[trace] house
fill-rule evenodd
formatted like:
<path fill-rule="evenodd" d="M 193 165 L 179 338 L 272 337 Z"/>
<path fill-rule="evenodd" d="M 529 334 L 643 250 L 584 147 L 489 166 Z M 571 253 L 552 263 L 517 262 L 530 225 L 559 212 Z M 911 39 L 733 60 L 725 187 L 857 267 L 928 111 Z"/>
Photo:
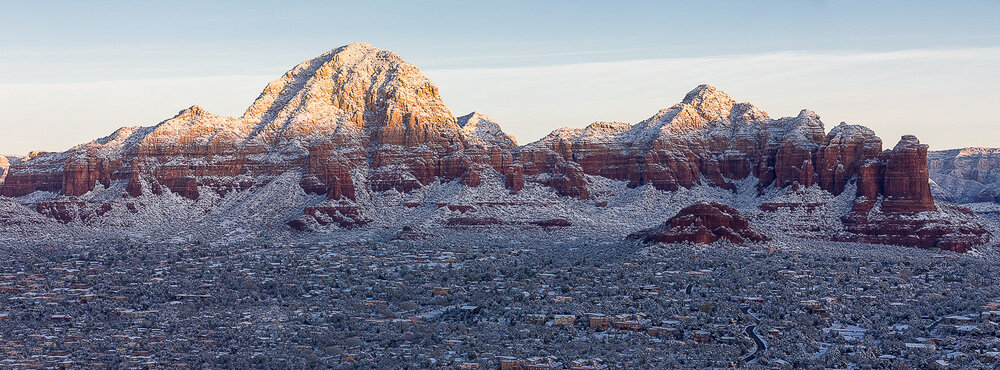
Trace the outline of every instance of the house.
<path fill-rule="evenodd" d="M 501 356 L 503 357 L 499 357 L 500 366 L 500 370 L 521 370 L 521 361 L 514 357 Z"/>
<path fill-rule="evenodd" d="M 434 288 L 433 289 L 433 295 L 435 296 L 439 296 L 447 294 L 450 292 L 450 288 L 446 287 L 436 287 Z"/>
<path fill-rule="evenodd" d="M 591 329 L 606 329 L 610 327 L 610 318 L 605 315 L 601 314 L 589 314 L 589 325 Z"/>
<path fill-rule="evenodd" d="M 531 358 L 525 359 L 523 368 L 526 370 L 551 370 L 553 367 L 553 357 L 533 357 Z"/>
<path fill-rule="evenodd" d="M 950 315 L 945 317 L 944 318 L 944 322 L 948 324 L 965 324 L 971 322 L 972 320 L 969 316 L 955 315 Z"/>
<path fill-rule="evenodd" d="M 596 370 L 600 363 L 600 359 L 577 359 L 579 360 L 574 360 L 570 362 L 570 370 Z"/>
<path fill-rule="evenodd" d="M 574 324 L 576 319 L 576 315 L 562 314 L 558 315 L 554 315 L 554 325 L 565 325 L 570 326 Z"/>
<path fill-rule="evenodd" d="M 677 333 L 677 329 L 671 327 L 657 326 L 653 326 L 647 329 L 647 334 L 651 336 L 671 336 Z"/>
<path fill-rule="evenodd" d="M 624 330 L 641 331 L 641 322 L 634 320 L 628 320 L 624 321 L 615 321 L 613 324 L 614 328 Z"/>

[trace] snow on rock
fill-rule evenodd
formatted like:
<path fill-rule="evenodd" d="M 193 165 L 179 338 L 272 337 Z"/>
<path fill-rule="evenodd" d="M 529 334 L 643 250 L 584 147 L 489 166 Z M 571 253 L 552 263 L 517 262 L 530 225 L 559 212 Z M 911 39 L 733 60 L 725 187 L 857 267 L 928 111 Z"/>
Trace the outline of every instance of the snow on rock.
<path fill-rule="evenodd" d="M 478 112 L 473 112 L 457 118 L 457 122 L 462 128 L 466 134 L 473 136 L 503 148 L 515 148 L 518 146 L 514 137 L 503 132 L 498 122 L 487 116 Z"/>
<path fill-rule="evenodd" d="M 934 207 L 923 160 L 927 149 L 913 138 L 905 138 L 891 151 L 882 152 L 880 139 L 863 126 L 840 124 L 827 133 L 818 114 L 804 109 L 797 116 L 773 119 L 750 103 L 741 103 L 710 85 L 700 85 L 679 102 L 638 123 L 596 122 L 582 128 L 562 128 L 535 142 L 520 147 L 495 121 L 477 112 L 456 119 L 442 102 L 436 87 L 419 69 L 393 53 L 360 42 L 338 48 L 299 64 L 267 86 L 241 117 L 218 116 L 195 105 L 152 127 L 124 127 L 108 136 L 60 153 L 33 153 L 22 160 L 1 162 L 0 193 L 12 218 L 45 221 L 21 223 L 7 235 L 51 227 L 53 236 L 102 234 L 142 239 L 226 243 L 310 231 L 321 235 L 365 238 L 396 237 L 406 225 L 411 231 L 441 228 L 536 228 L 571 232 L 606 240 L 620 240 L 631 233 L 660 224 L 686 206 L 710 200 L 733 207 L 753 224 L 776 231 L 774 238 L 798 237 L 868 241 L 961 250 L 988 240 L 974 217 L 952 208 Z M 880 225 L 893 225 L 896 234 L 911 231 L 917 241 L 888 238 Z"/>
<path fill-rule="evenodd" d="M 0 184 L 4 183 L 3 182 L 6 177 L 7 171 L 10 166 L 10 162 L 6 156 L 0 156 Z"/>
<path fill-rule="evenodd" d="M 941 151 L 933 151 L 928 153 L 928 164 L 932 186 L 932 193 L 936 199 L 960 203 L 981 202 L 1000 202 L 1000 148 L 964 148 Z"/>
<path fill-rule="evenodd" d="M 660 226 L 630 235 L 630 238 L 640 239 L 646 242 L 675 243 L 681 242 L 710 243 L 723 239 L 733 243 L 760 242 L 767 240 L 767 237 L 751 228 L 748 220 L 741 215 L 737 210 L 727 205 L 716 202 L 700 202 L 683 209 Z"/>

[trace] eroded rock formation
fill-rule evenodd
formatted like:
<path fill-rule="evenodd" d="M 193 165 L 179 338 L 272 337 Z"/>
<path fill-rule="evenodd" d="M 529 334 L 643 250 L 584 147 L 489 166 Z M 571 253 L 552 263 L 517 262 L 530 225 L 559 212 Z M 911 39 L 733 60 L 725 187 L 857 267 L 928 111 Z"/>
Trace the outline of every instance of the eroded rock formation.
<path fill-rule="evenodd" d="M 700 202 L 682 209 L 662 225 L 633 234 L 630 238 L 638 239 L 644 242 L 669 243 L 687 242 L 700 243 L 710 243 L 723 239 L 733 243 L 758 242 L 768 240 L 766 236 L 752 229 L 747 219 L 742 216 L 736 209 L 724 204 L 715 202 Z"/>
<path fill-rule="evenodd" d="M 753 180 L 758 196 L 775 189 L 816 186 L 835 195 L 857 188 L 853 209 L 842 219 L 846 230 L 857 240 L 962 250 L 989 237 L 973 222 L 952 222 L 947 210 L 937 210 L 928 184 L 927 147 L 908 135 L 891 150 L 882 152 L 882 141 L 866 127 L 841 124 L 826 132 L 818 114 L 805 109 L 794 117 L 774 118 L 749 103 L 741 103 L 711 86 L 699 85 L 676 104 L 639 123 L 597 122 L 581 129 L 562 128 L 535 142 L 520 147 L 494 120 L 476 112 L 456 119 L 442 102 L 436 86 L 417 68 L 393 53 L 364 44 L 350 44 L 299 64 L 266 87 L 241 117 L 223 117 L 193 106 L 152 127 L 129 127 L 61 153 L 33 153 L 19 162 L 0 162 L 0 195 L 19 198 L 39 191 L 27 201 L 38 211 L 65 222 L 101 217 L 102 205 L 88 199 L 95 190 L 119 192 L 116 196 L 141 197 L 174 194 L 194 200 L 264 187 L 283 176 L 295 176 L 300 188 L 313 199 L 289 225 L 306 230 L 334 224 L 349 228 L 370 223 L 370 194 L 381 192 L 411 192 L 433 183 L 454 181 L 469 188 L 502 183 L 512 193 L 547 187 L 570 202 L 592 202 L 603 207 L 609 202 L 597 198 L 591 188 L 597 176 L 624 182 L 630 187 L 649 186 L 666 192 L 707 184 L 737 192 L 739 185 Z M 505 223 L 509 221 L 467 217 L 448 219 L 449 224 Z M 698 236 L 699 240 L 732 236 L 725 230 Z M 893 237 L 915 229 L 923 230 L 908 239 Z M 784 203 L 780 207 L 760 205 L 761 210 L 795 207 Z M 934 225 L 909 222 L 918 216 Z M 750 238 L 732 227 L 728 226 L 740 238 Z M 737 214 L 724 222 L 741 222 Z M 565 226 L 562 221 L 542 226 Z M 716 209 L 719 216 L 731 213 Z"/>

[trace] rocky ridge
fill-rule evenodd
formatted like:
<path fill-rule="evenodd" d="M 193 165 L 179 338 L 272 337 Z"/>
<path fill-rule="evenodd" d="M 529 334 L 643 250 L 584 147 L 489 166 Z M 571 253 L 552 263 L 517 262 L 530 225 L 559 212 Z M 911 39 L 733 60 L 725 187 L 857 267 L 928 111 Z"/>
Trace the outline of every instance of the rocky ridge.
<path fill-rule="evenodd" d="M 1000 148 L 965 148 L 958 149 L 928 152 L 928 166 L 932 183 L 932 191 L 936 199 L 960 203 L 985 202 L 1000 202 Z"/>
<path fill-rule="evenodd" d="M 513 225 L 577 226 L 578 222 L 547 222 L 566 219 L 582 205 L 613 208 L 627 192 L 601 184 L 606 180 L 667 193 L 707 186 L 758 199 L 753 209 L 769 210 L 822 207 L 825 203 L 790 201 L 780 195 L 811 189 L 835 196 L 850 190 L 855 202 L 839 214 L 844 227 L 820 232 L 815 237 L 964 250 L 988 241 L 988 234 L 962 213 L 936 207 L 928 184 L 927 147 L 907 135 L 891 150 L 882 151 L 882 141 L 866 127 L 842 124 L 826 132 L 818 114 L 804 109 L 796 116 L 773 119 L 750 103 L 739 103 L 721 91 L 705 84 L 689 92 L 680 102 L 639 123 L 597 122 L 581 129 L 561 128 L 540 140 L 520 147 L 494 120 L 476 112 L 456 119 L 440 99 L 436 86 L 417 69 L 394 53 L 363 44 L 350 44 L 304 62 L 269 84 L 241 117 L 223 117 L 193 106 L 152 127 L 125 127 L 108 136 L 60 153 L 34 153 L 18 163 L 10 163 L 0 186 L 0 193 L 61 222 L 133 227 L 140 221 L 119 221 L 162 202 L 216 210 L 267 189 L 271 198 L 279 188 L 296 202 L 273 209 L 273 227 L 291 226 L 302 231 L 362 227 L 399 218 L 385 212 L 493 212 L 502 217 L 460 217 Z M 891 237 L 913 229 L 929 230 L 908 240 Z M 545 220 L 505 220 L 539 212 Z M 547 189 L 557 196 L 553 200 L 537 201 Z M 445 191 L 441 185 L 455 182 L 460 187 Z M 396 205 L 383 203 L 389 199 L 400 199 Z M 442 220 L 461 219 L 445 215 Z"/>

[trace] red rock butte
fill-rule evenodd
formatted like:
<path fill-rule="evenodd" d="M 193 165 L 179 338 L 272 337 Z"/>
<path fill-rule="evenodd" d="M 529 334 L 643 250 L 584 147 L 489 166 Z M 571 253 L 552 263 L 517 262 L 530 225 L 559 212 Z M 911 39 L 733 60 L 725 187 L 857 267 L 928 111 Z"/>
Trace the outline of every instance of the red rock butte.
<path fill-rule="evenodd" d="M 33 153 L 19 162 L 0 161 L 0 195 L 17 198 L 41 191 L 56 194 L 43 201 L 24 201 L 38 212 L 64 222 L 94 220 L 114 209 L 134 210 L 138 203 L 87 200 L 82 196 L 95 191 L 118 191 L 123 199 L 174 194 L 196 200 L 209 192 L 217 196 L 264 187 L 280 176 L 293 173 L 303 192 L 325 196 L 323 201 L 302 207 L 302 216 L 289 222 L 294 228 L 309 230 L 333 224 L 343 227 L 361 227 L 372 221 L 369 202 L 357 195 L 390 191 L 411 192 L 437 182 L 457 182 L 472 189 L 494 179 L 515 195 L 529 185 L 547 186 L 560 196 L 580 202 L 595 202 L 591 181 L 595 176 L 620 181 L 631 187 L 649 186 L 665 192 L 705 185 L 736 191 L 740 182 L 754 178 L 758 195 L 773 189 L 793 190 L 815 186 L 833 195 L 856 191 L 854 205 L 842 218 L 844 233 L 824 236 L 831 239 L 896 244 L 963 251 L 990 239 L 982 226 L 936 208 L 928 183 L 927 148 L 912 136 L 904 136 L 893 149 L 882 151 L 882 141 L 868 128 L 843 123 L 826 132 L 818 114 L 804 109 L 795 117 L 772 118 L 749 103 L 740 103 L 710 85 L 701 85 L 685 95 L 682 101 L 639 123 L 597 122 L 583 128 L 562 128 L 535 142 L 520 146 L 493 120 L 478 112 L 456 119 L 440 98 L 437 88 L 420 70 L 393 53 L 358 42 L 338 48 L 301 63 L 267 85 L 241 118 L 218 116 L 195 105 L 154 126 L 121 128 L 108 136 L 58 153 Z"/>
<path fill-rule="evenodd" d="M 716 202 L 699 202 L 682 209 L 662 225 L 629 236 L 633 238 L 640 239 L 646 242 L 671 243 L 683 242 L 704 243 L 712 243 L 722 239 L 733 243 L 760 242 L 768 240 L 767 236 L 752 229 L 748 220 L 741 215 L 735 208 Z"/>

